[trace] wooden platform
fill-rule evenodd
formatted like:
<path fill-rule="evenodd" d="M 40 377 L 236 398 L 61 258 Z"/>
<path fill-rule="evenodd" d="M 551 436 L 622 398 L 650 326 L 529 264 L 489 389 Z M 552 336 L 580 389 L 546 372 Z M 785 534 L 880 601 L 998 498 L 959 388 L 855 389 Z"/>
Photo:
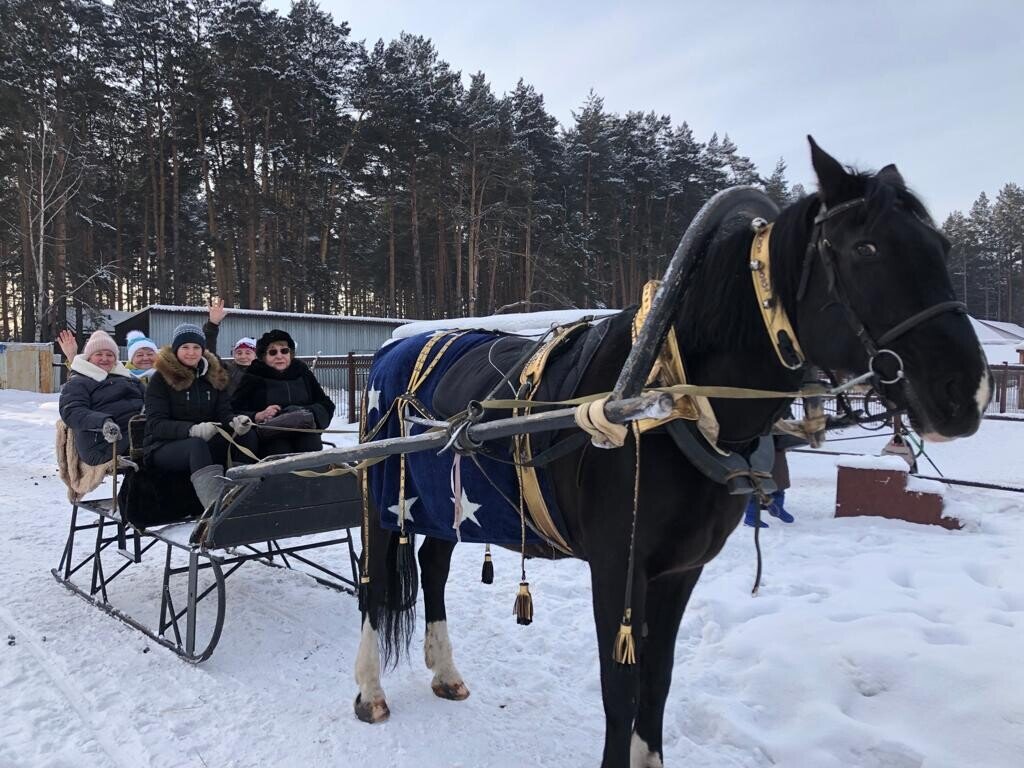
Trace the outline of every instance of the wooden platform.
<path fill-rule="evenodd" d="M 909 473 L 906 463 L 895 457 L 872 458 L 867 461 L 861 459 L 841 462 L 838 468 L 835 517 L 876 516 L 923 524 L 938 525 L 951 530 L 961 529 L 962 525 L 956 518 L 942 517 L 944 501 L 941 493 L 914 489 L 914 485 L 925 485 L 931 481 L 916 480 Z M 908 490 L 908 480 L 912 488 Z"/>

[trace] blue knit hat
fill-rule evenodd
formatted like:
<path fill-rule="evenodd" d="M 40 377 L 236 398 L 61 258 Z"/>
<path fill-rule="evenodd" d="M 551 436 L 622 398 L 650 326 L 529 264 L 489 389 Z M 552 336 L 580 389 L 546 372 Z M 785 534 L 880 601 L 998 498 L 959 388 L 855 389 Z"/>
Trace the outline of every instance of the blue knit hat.
<path fill-rule="evenodd" d="M 132 330 L 127 333 L 126 341 L 127 345 L 127 360 L 131 361 L 135 353 L 141 349 L 149 349 L 156 353 L 159 349 L 155 342 L 147 337 L 142 331 L 136 330 Z"/>
<path fill-rule="evenodd" d="M 175 354 L 183 344 L 190 343 L 195 343 L 201 346 L 205 352 L 206 344 L 206 340 L 201 328 L 197 325 L 192 323 L 181 323 L 174 329 L 171 346 Z"/>

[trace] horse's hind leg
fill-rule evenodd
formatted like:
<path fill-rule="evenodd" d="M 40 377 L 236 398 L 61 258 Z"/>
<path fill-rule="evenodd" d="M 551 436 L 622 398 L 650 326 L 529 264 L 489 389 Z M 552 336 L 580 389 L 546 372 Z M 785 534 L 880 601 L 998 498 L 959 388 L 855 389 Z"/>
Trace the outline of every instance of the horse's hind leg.
<path fill-rule="evenodd" d="M 381 631 L 385 647 L 385 656 L 392 661 L 396 661 L 402 645 L 400 638 L 389 636 L 387 629 L 390 615 L 387 596 L 388 574 L 389 567 L 387 554 L 397 540 L 397 534 L 371 526 L 363 542 L 364 552 L 368 566 L 369 581 L 365 587 L 360 640 L 355 663 L 355 678 L 358 688 L 358 694 L 354 703 L 355 714 L 361 720 L 368 723 L 377 723 L 388 719 L 390 713 L 381 683 Z"/>
<path fill-rule="evenodd" d="M 390 713 L 380 679 L 381 668 L 377 634 L 368 616 L 363 618 L 361 637 L 356 660 L 355 677 L 359 690 L 354 706 L 357 717 L 366 723 L 377 723 L 388 719 Z"/>
<path fill-rule="evenodd" d="M 701 573 L 701 567 L 677 575 L 664 576 L 648 583 L 646 603 L 646 636 L 643 642 L 640 664 L 640 677 L 637 692 L 637 717 L 630 747 L 630 768 L 663 768 L 663 721 L 665 705 L 671 682 L 677 633 L 686 605 Z"/>
<path fill-rule="evenodd" d="M 427 667 L 434 673 L 431 685 L 436 696 L 452 700 L 463 700 L 469 696 L 469 691 L 453 661 L 451 644 L 448 633 L 444 598 L 445 588 L 449 573 L 451 558 L 455 543 L 429 537 L 424 539 L 418 554 L 420 566 L 426 626 L 424 645 L 424 658 Z"/>

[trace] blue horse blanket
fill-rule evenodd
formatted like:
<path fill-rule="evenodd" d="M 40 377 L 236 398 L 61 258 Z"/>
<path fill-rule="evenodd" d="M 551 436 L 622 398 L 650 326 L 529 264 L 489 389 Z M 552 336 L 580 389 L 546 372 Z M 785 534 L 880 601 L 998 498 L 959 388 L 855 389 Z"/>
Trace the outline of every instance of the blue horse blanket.
<path fill-rule="evenodd" d="M 479 469 L 470 457 L 461 457 L 458 468 L 461 489 L 456 504 L 456 455 L 451 449 L 440 453 L 425 451 L 405 454 L 405 530 L 451 541 L 519 545 L 522 534 L 519 510 L 520 492 L 516 470 L 512 464 L 507 441 L 493 441 L 487 449 L 497 460 L 478 453 Z M 437 414 L 433 407 L 434 394 L 448 370 L 465 354 L 482 345 L 494 343 L 502 334 L 471 330 L 455 337 L 453 332 L 426 333 L 394 342 L 376 352 L 367 387 L 365 433 L 370 434 L 387 415 L 372 440 L 401 437 L 402 411 L 393 401 L 407 393 L 418 355 L 435 335 L 447 333 L 433 344 L 424 366 L 435 365 L 414 394 L 432 416 Z M 399 502 L 402 460 L 397 454 L 368 468 L 369 491 L 379 514 L 381 527 L 399 529 Z M 541 472 L 541 488 L 550 509 L 555 507 L 554 497 Z M 527 545 L 544 541 L 527 524 L 526 533 Z M 420 434 L 428 428 L 407 423 L 406 435 Z M 407 414 L 420 415 L 415 408 L 404 407 Z M 475 396 L 482 398 L 489 393 L 482 391 Z"/>

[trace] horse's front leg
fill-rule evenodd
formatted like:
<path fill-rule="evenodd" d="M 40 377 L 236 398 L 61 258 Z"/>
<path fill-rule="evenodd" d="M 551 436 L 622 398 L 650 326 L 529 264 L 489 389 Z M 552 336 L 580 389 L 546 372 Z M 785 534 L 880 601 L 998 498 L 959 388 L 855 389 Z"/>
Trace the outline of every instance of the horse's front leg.
<path fill-rule="evenodd" d="M 699 567 L 682 573 L 664 576 L 648 582 L 646 604 L 646 630 L 640 663 L 637 696 L 637 716 L 630 749 L 631 757 L 630 768 L 663 768 L 663 727 L 664 709 L 672 678 L 675 644 L 679 626 L 688 601 L 703 569 Z"/>
<path fill-rule="evenodd" d="M 455 543 L 426 537 L 419 550 L 419 557 L 426 626 L 424 645 L 424 657 L 426 666 L 433 672 L 432 689 L 438 697 L 453 700 L 465 700 L 470 693 L 454 663 L 451 644 L 448 633 L 444 598 L 446 584 L 449 574 L 451 558 Z"/>
<path fill-rule="evenodd" d="M 636 712 L 637 666 L 620 664 L 613 660 L 614 645 L 622 617 L 626 567 L 625 562 L 613 565 L 614 559 L 603 561 L 591 559 L 591 574 L 595 620 L 598 640 L 602 696 L 606 722 L 602 768 L 630 768 L 630 746 Z M 639 644 L 644 614 L 644 578 L 639 567 L 635 575 L 632 603 L 632 625 L 638 653 L 642 650 Z"/>

